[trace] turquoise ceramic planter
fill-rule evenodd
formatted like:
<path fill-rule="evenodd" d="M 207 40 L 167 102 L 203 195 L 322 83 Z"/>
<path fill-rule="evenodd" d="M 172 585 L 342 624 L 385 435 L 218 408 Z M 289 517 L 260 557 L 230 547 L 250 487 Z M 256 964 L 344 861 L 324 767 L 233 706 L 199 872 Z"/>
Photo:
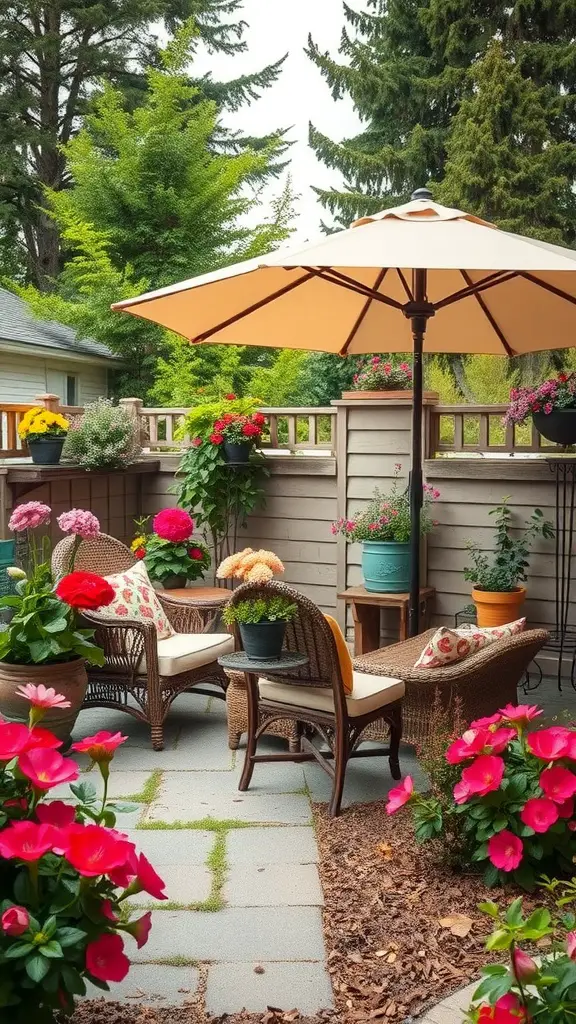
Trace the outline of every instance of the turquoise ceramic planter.
<path fill-rule="evenodd" d="M 410 545 L 406 543 L 378 541 L 362 541 L 362 568 L 366 590 L 375 593 L 405 593 L 409 591 L 410 577 Z"/>

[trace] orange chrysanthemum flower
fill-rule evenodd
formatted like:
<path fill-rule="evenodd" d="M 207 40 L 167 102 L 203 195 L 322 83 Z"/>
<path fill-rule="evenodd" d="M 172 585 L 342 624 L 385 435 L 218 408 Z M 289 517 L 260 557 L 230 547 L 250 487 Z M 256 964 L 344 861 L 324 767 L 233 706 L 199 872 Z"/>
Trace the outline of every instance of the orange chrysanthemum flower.
<path fill-rule="evenodd" d="M 217 570 L 217 578 L 226 579 L 239 576 L 238 570 L 244 558 L 252 553 L 253 548 L 247 547 L 241 551 L 227 557 L 223 560 Z"/>
<path fill-rule="evenodd" d="M 249 569 L 245 571 L 244 579 L 246 582 L 259 583 L 266 583 L 273 579 L 274 574 L 271 568 L 263 563 L 260 562 Z"/>

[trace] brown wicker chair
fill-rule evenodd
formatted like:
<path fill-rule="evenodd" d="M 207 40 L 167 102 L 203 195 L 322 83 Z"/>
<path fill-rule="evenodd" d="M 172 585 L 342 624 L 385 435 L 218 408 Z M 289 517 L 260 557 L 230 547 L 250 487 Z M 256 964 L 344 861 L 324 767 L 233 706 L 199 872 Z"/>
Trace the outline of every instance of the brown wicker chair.
<path fill-rule="evenodd" d="M 432 629 L 411 639 L 394 644 L 354 659 L 354 667 L 361 672 L 396 676 L 404 681 L 406 690 L 403 706 L 403 741 L 416 746 L 424 744 L 430 732 L 430 713 L 437 690 L 444 708 L 449 712 L 454 706 L 455 697 L 459 697 L 465 722 L 490 715 L 509 702 L 517 704 L 517 687 L 529 664 L 550 637 L 545 630 L 529 630 L 517 635 L 499 640 L 462 661 L 442 668 L 426 669 L 414 669 L 415 662 L 436 630 Z M 379 738 L 380 727 L 375 723 L 371 738 Z"/>
<path fill-rule="evenodd" d="M 83 707 L 103 706 L 121 710 L 150 725 L 152 745 L 155 750 L 163 750 L 163 724 L 173 701 L 182 692 L 191 690 L 224 699 L 228 681 L 216 658 L 232 649 L 233 641 L 231 635 L 208 632 L 221 606 L 217 601 L 212 608 L 208 600 L 200 607 L 172 600 L 163 592 L 156 593 L 174 630 L 179 634 L 190 634 L 198 637 L 190 646 L 189 659 L 195 664 L 178 673 L 160 672 L 161 664 L 176 663 L 176 657 L 163 657 L 159 647 L 173 639 L 158 641 L 155 625 L 124 619 L 103 619 L 93 612 L 84 612 L 86 623 L 95 628 L 95 641 L 105 651 L 106 661 L 102 668 L 94 666 L 88 668 L 89 683 Z M 101 533 L 95 540 L 81 541 L 74 563 L 76 569 L 110 575 L 125 571 L 136 562 L 129 549 L 116 539 Z M 74 539 L 68 536 L 56 545 L 52 558 L 53 572 L 57 577 L 69 571 Z M 218 689 L 205 689 L 206 684 L 216 684 Z M 206 636 L 200 644 L 199 634 Z"/>
<path fill-rule="evenodd" d="M 266 584 L 243 584 L 231 595 L 231 604 L 273 592 L 287 597 L 298 606 L 298 615 L 287 627 L 284 651 L 306 654 L 309 663 L 290 674 L 274 675 L 263 668 L 260 676 L 246 672 L 248 707 L 248 737 L 244 767 L 239 786 L 241 791 L 248 789 L 256 762 L 316 760 L 333 779 L 333 789 L 329 809 L 330 816 L 339 814 L 347 764 L 351 757 L 381 755 L 388 756 L 392 778 L 401 778 L 398 755 L 402 729 L 401 702 L 405 687 L 399 680 L 393 678 L 376 683 L 357 672 L 352 695 L 345 696 L 338 656 L 332 632 L 320 610 L 300 593 L 277 581 Z M 258 740 L 272 721 L 282 718 L 296 721 L 301 734 L 304 722 L 319 733 L 329 748 L 327 752 L 321 751 L 304 735 L 300 735 L 300 750 L 273 754 L 257 754 Z M 384 720 L 390 728 L 389 746 L 380 749 L 358 750 L 365 728 L 376 719 Z"/>

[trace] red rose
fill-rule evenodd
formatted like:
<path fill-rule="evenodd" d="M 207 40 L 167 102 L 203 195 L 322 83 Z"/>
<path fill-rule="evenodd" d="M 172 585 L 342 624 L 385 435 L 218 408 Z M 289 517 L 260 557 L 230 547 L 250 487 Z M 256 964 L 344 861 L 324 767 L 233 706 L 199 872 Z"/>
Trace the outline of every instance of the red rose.
<path fill-rule="evenodd" d="M 564 373 L 559 373 L 558 378 L 559 382 L 565 383 L 568 379 L 568 375 Z"/>
<path fill-rule="evenodd" d="M 236 400 L 236 395 L 233 393 L 229 393 L 225 395 L 224 396 L 225 400 L 232 401 Z"/>
<path fill-rule="evenodd" d="M 223 434 L 214 433 L 210 435 L 209 439 L 211 443 L 217 445 L 221 444 L 224 440 Z"/>
<path fill-rule="evenodd" d="M 203 559 L 204 555 L 203 551 L 197 547 L 193 547 L 188 550 L 188 554 L 191 559 L 195 560 L 199 560 Z"/>
<path fill-rule="evenodd" d="M 82 571 L 74 571 L 61 579 L 57 585 L 55 591 L 58 597 L 72 608 L 85 609 L 97 609 L 108 605 L 114 600 L 115 594 L 113 587 L 103 577 L 93 573 Z"/>

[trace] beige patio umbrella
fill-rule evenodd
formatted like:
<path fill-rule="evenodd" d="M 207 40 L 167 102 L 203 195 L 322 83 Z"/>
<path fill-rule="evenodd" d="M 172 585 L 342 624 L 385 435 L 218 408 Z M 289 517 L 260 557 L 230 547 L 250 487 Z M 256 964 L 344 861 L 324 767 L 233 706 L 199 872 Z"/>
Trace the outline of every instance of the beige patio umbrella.
<path fill-rule="evenodd" d="M 434 203 L 428 189 L 418 189 L 407 204 L 358 220 L 348 229 L 296 247 L 282 250 L 115 304 L 111 307 L 160 324 L 197 344 L 203 342 L 291 348 L 331 352 L 343 355 L 414 350 L 411 497 L 412 512 L 410 618 L 410 636 L 418 632 L 420 563 L 420 513 L 422 497 L 422 353 L 483 353 L 512 356 L 547 349 L 569 347 L 576 342 L 576 251 L 509 233 L 472 215 Z"/>

